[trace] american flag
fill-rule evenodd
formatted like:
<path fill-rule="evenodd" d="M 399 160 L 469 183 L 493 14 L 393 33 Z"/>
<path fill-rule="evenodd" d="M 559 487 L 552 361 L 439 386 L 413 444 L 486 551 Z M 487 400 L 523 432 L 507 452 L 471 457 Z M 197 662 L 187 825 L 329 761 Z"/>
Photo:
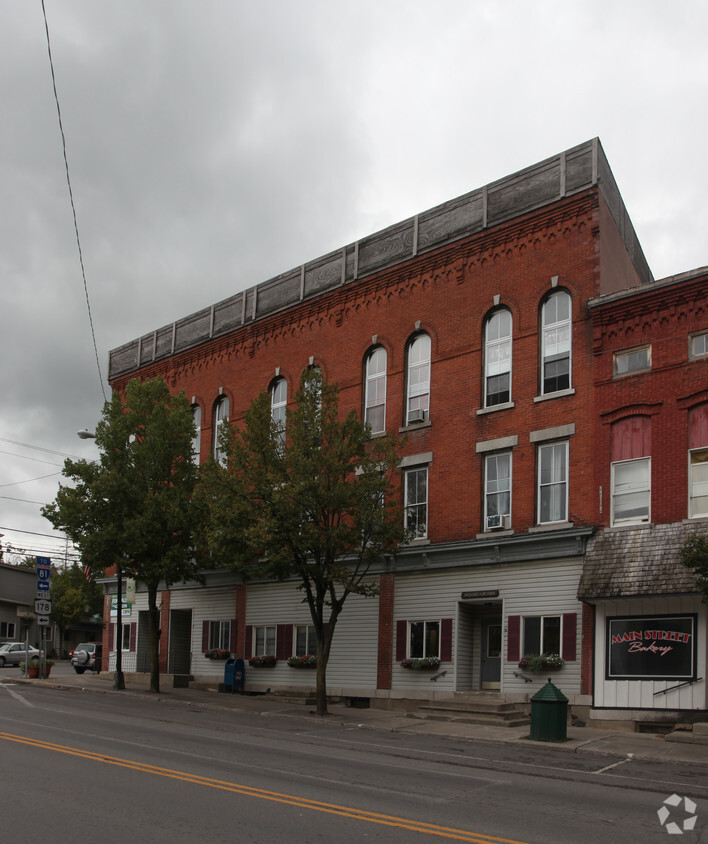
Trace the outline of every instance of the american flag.
<path fill-rule="evenodd" d="M 86 578 L 90 583 L 92 579 L 91 569 L 89 565 L 85 565 L 84 568 L 84 574 Z"/>

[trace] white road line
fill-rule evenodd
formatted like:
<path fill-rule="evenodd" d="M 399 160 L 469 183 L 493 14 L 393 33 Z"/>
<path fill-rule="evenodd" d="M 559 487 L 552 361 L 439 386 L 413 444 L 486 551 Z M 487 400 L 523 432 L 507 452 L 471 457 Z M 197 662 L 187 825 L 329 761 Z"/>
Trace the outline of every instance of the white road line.
<path fill-rule="evenodd" d="M 5 683 L 0 683 L 0 688 L 6 689 L 11 696 L 28 707 L 33 708 L 33 704 L 26 700 L 23 696 L 16 692 L 11 688 L 9 684 Z"/>

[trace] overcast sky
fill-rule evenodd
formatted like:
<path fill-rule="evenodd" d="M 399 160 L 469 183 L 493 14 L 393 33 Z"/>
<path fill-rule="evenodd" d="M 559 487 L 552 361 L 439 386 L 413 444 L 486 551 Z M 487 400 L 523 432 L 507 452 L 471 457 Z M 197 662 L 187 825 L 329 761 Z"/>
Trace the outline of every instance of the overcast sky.
<path fill-rule="evenodd" d="M 103 387 L 110 349 L 340 246 L 599 135 L 656 279 L 708 264 L 708 160 L 706 136 L 708 117 L 708 4 L 703 0 L 507 0 L 359 0 L 350 4 L 314 0 L 45 0 L 57 87 Z M 41 0 L 0 0 L 0 270 L 3 298 L 0 428 L 0 531 L 3 544 L 60 559 L 64 545 L 38 508 L 55 497 L 64 455 L 96 458 L 95 443 L 78 439 L 75 431 L 96 426 L 104 398 L 89 323 L 54 98 Z"/>

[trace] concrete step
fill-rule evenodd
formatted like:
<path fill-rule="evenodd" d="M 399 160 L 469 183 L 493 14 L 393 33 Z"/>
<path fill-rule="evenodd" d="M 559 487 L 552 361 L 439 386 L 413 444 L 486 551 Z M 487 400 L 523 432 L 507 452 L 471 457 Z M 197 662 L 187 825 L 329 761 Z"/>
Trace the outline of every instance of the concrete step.
<path fill-rule="evenodd" d="M 698 722 L 693 724 L 693 731 L 694 735 L 699 735 L 708 737 L 708 722 Z"/>
<path fill-rule="evenodd" d="M 506 718 L 493 714 L 466 712 L 423 712 L 419 710 L 407 714 L 407 716 L 421 720 L 435 721 L 504 727 L 518 727 L 530 724 L 530 719 L 517 711 L 514 715 L 509 714 Z"/>
<path fill-rule="evenodd" d="M 410 716 L 425 720 L 431 720 L 514 727 L 530 724 L 530 718 L 514 704 L 491 696 L 476 696 L 452 701 L 443 701 L 419 706 Z"/>

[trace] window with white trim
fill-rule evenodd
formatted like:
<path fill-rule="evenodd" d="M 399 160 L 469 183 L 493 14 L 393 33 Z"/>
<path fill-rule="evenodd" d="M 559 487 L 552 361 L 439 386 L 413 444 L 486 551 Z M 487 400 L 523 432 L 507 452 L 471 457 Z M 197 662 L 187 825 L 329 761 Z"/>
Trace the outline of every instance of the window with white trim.
<path fill-rule="evenodd" d="M 434 621 L 409 621 L 408 626 L 409 633 L 408 640 L 408 658 L 440 657 L 440 620 Z"/>
<path fill-rule="evenodd" d="M 294 636 L 295 656 L 315 655 L 317 650 L 316 634 L 314 625 L 295 625 L 294 630 Z"/>
<path fill-rule="evenodd" d="M 428 492 L 428 467 L 420 467 L 404 471 L 404 522 L 406 530 L 410 533 L 412 539 L 422 539 L 427 538 Z"/>
<path fill-rule="evenodd" d="M 507 451 L 485 455 L 485 501 L 484 524 L 485 530 L 491 530 L 511 527 L 511 471 L 512 467 L 511 452 Z"/>
<path fill-rule="evenodd" d="M 407 380 L 406 425 L 429 420 L 431 367 L 431 340 L 427 334 L 422 333 L 415 336 L 409 344 L 407 352 Z"/>
<path fill-rule="evenodd" d="M 252 634 L 252 656 L 276 655 L 276 631 L 277 629 L 275 625 L 261 626 L 254 626 Z"/>
<path fill-rule="evenodd" d="M 280 447 L 284 449 L 286 436 L 286 419 L 287 397 L 287 382 L 285 378 L 279 377 L 273 383 L 270 390 L 271 404 L 271 420 L 275 428 L 276 434 Z"/>
<path fill-rule="evenodd" d="M 568 442 L 558 442 L 539 446 L 537 451 L 538 469 L 538 507 L 537 520 L 539 524 L 544 524 L 567 521 L 568 517 Z"/>
<path fill-rule="evenodd" d="M 229 417 L 229 397 L 221 395 L 215 404 L 213 418 L 213 451 L 214 459 L 222 465 L 226 464 L 227 457 L 221 441 L 221 432 Z"/>
<path fill-rule="evenodd" d="M 689 451 L 689 480 L 690 486 L 689 517 L 708 517 L 708 448 Z"/>
<path fill-rule="evenodd" d="M 612 510 L 611 519 L 613 525 L 622 524 L 630 524 L 646 522 L 650 521 L 650 488 L 651 468 L 650 457 L 613 462 L 611 478 L 612 490 Z"/>
<path fill-rule="evenodd" d="M 545 616 L 523 616 L 523 633 L 522 652 L 523 656 L 535 654 L 561 654 L 561 635 L 562 619 L 560 615 L 549 615 Z"/>
<path fill-rule="evenodd" d="M 649 370 L 651 367 L 651 346 L 647 345 L 642 347 L 626 351 L 618 352 L 613 355 L 613 376 L 619 377 Z"/>
<path fill-rule="evenodd" d="M 503 309 L 495 311 L 485 322 L 485 370 L 484 393 L 484 406 L 489 407 L 510 402 L 511 398 L 512 325 L 511 313 L 507 310 Z"/>
<path fill-rule="evenodd" d="M 0 638 L 14 639 L 16 634 L 16 626 L 14 622 L 0 622 Z"/>
<path fill-rule="evenodd" d="M 192 418 L 194 426 L 194 435 L 192 441 L 192 456 L 193 462 L 198 466 L 200 462 L 201 440 L 201 429 L 202 413 L 201 408 L 198 404 L 194 404 L 191 409 L 192 411 Z"/>
<path fill-rule="evenodd" d="M 690 336 L 690 358 L 698 358 L 708 356 L 708 331 Z"/>
<path fill-rule="evenodd" d="M 381 433 L 385 431 L 387 370 L 387 351 L 379 345 L 367 355 L 365 366 L 365 405 L 364 422 L 371 426 L 371 433 Z"/>
<path fill-rule="evenodd" d="M 571 297 L 567 292 L 559 290 L 548 297 L 542 305 L 541 326 L 542 336 L 541 341 L 542 353 L 541 391 L 543 395 L 569 389 L 571 384 Z"/>
<path fill-rule="evenodd" d="M 208 633 L 208 649 L 230 650 L 231 634 L 231 621 L 210 621 Z"/>

